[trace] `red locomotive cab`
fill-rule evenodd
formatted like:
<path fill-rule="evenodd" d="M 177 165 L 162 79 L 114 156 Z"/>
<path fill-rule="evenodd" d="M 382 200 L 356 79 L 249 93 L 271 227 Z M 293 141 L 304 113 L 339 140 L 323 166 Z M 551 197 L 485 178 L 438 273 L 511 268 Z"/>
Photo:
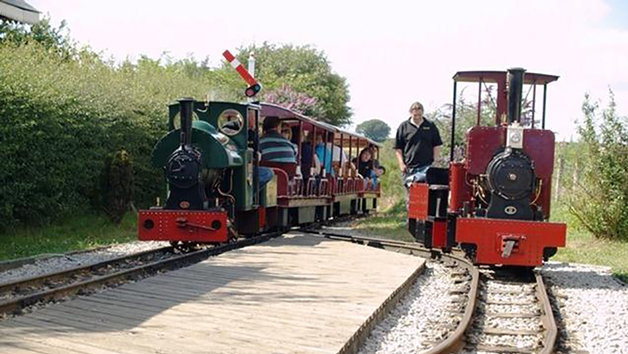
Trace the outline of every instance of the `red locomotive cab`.
<path fill-rule="evenodd" d="M 479 83 L 477 123 L 467 132 L 464 158 L 454 160 L 456 110 L 452 116 L 452 132 L 449 185 L 451 193 L 448 212 L 449 216 L 448 233 L 476 264 L 535 267 L 556 253 L 557 248 L 565 245 L 566 225 L 562 223 L 550 223 L 551 178 L 553 171 L 555 141 L 553 132 L 545 129 L 545 97 L 548 84 L 558 79 L 558 76 L 528 73 L 524 69 L 516 68 L 506 72 L 484 71 L 458 72 L 454 77 L 454 107 L 456 107 L 457 82 L 475 82 Z M 495 103 L 495 126 L 481 126 L 482 88 L 488 85 L 497 85 L 497 98 L 489 100 Z M 543 86 L 543 115 L 538 123 L 536 112 L 537 86 Z M 525 97 L 532 96 L 532 101 L 526 102 L 526 114 L 522 115 L 522 101 L 524 84 L 529 89 Z"/>

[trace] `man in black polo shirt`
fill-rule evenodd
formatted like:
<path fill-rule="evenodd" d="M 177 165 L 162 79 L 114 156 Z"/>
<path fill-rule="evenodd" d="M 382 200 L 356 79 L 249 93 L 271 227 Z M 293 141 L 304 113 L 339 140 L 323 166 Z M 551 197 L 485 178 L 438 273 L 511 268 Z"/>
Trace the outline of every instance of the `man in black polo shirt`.
<path fill-rule="evenodd" d="M 394 148 L 396 150 L 396 154 L 400 169 L 403 175 L 404 186 L 408 187 L 410 183 L 426 180 L 426 171 L 438 156 L 442 141 L 438 129 L 434 123 L 429 121 L 423 117 L 423 107 L 421 103 L 416 102 L 411 105 L 410 109 L 411 117 L 400 125 L 397 131 Z"/>

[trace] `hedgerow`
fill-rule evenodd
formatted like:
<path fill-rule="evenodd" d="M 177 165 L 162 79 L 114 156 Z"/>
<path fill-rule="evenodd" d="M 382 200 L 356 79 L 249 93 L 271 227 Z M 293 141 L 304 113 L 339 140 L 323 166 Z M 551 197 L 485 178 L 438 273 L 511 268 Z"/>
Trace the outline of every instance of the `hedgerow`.
<path fill-rule="evenodd" d="M 84 207 L 99 208 L 102 194 L 100 178 L 107 157 L 121 149 L 126 149 L 134 163 L 135 200 L 142 205 L 163 192 L 163 174 L 150 166 L 150 153 L 156 141 L 166 130 L 167 104 L 181 96 L 204 97 L 212 80 L 209 74 L 203 77 L 190 77 L 181 64 L 161 65 L 158 61 L 142 58 L 135 65 L 127 62 L 117 66 L 103 60 L 97 55 L 87 50 L 79 51 L 70 58 L 35 41 L 24 43 L 5 43 L 0 46 L 0 171 L 0 225 L 39 223 Z"/>

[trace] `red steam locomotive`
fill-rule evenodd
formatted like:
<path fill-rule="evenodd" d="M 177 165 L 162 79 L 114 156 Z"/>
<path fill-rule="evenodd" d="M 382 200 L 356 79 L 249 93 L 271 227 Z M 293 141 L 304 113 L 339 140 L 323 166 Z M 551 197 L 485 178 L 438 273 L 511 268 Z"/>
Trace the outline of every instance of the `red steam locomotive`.
<path fill-rule="evenodd" d="M 547 84 L 557 80 L 557 76 L 529 73 L 519 67 L 506 71 L 480 71 L 458 72 L 454 77 L 454 96 L 451 135 L 450 165 L 448 169 L 430 168 L 427 172 L 427 181 L 410 185 L 409 218 L 408 228 L 415 239 L 430 248 L 437 248 L 448 251 L 458 245 L 476 264 L 527 267 L 539 266 L 557 252 L 557 248 L 565 246 L 566 224 L 550 222 L 551 180 L 553 171 L 555 139 L 553 132 L 545 129 L 545 111 Z M 463 161 L 454 161 L 457 82 L 477 82 L 479 86 L 478 111 L 476 123 L 465 135 L 466 146 Z M 482 86 L 488 83 L 497 85 L 496 113 L 494 126 L 481 126 L 480 121 Z M 529 122 L 522 122 L 522 93 L 524 84 L 533 92 Z M 535 124 L 535 111 L 536 91 L 538 84 L 543 86 L 543 112 L 540 129 Z"/>

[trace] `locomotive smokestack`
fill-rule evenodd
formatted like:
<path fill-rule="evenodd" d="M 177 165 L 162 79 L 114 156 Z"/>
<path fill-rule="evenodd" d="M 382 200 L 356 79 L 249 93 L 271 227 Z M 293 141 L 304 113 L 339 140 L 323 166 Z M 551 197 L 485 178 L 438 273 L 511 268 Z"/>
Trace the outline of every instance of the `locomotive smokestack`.
<path fill-rule="evenodd" d="M 189 147 L 191 144 L 192 117 L 193 105 L 194 99 L 190 98 L 182 98 L 178 100 L 180 105 L 181 129 L 181 147 Z"/>
<path fill-rule="evenodd" d="M 522 68 L 512 68 L 508 70 L 507 78 L 508 84 L 508 120 L 510 125 L 515 122 L 520 123 L 521 113 L 521 104 L 522 94 L 523 88 L 524 76 L 526 70 Z"/>

